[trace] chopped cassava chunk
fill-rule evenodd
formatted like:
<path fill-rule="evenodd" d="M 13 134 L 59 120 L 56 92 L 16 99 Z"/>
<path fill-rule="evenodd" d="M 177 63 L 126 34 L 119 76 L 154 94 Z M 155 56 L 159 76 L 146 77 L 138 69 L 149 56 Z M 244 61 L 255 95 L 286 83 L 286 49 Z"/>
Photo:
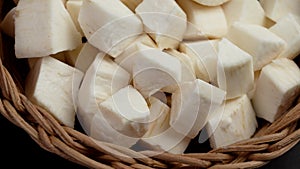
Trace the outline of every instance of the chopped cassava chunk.
<path fill-rule="evenodd" d="M 119 0 L 84 0 L 79 13 L 78 20 L 81 27 L 84 33 L 90 44 L 91 44 L 103 52 L 107 53 L 111 56 L 115 58 L 121 53 L 133 42 L 135 38 L 143 32 L 143 25 L 141 20 L 129 9 Z"/>
<path fill-rule="evenodd" d="M 293 59 L 297 57 L 300 53 L 300 17 L 296 16 L 292 14 L 289 14 L 279 20 L 278 21 L 275 25 L 268 29 L 272 32 L 284 40 L 287 44 L 286 48 L 280 53 L 278 57 L 281 58 L 286 58 Z"/>
<path fill-rule="evenodd" d="M 254 84 L 254 78 L 253 65 L 252 56 L 245 52 L 229 41 L 225 38 L 219 42 L 218 65 L 218 86 L 227 92 L 226 99 L 231 99 L 239 97 L 249 92 L 253 88 Z"/>
<path fill-rule="evenodd" d="M 207 121 L 207 118 L 209 115 L 211 113 L 222 104 L 225 98 L 226 92 L 208 83 L 198 79 L 194 81 L 190 82 L 186 82 L 180 85 L 180 86 L 175 92 L 172 96 L 171 111 L 170 124 L 173 129 L 178 132 L 185 135 L 190 138 L 195 138 L 198 134 L 200 130 L 204 127 Z"/>
<path fill-rule="evenodd" d="M 105 53 L 100 52 L 90 66 L 86 72 L 78 93 L 78 105 L 77 103 L 78 108 L 77 115 L 86 133 L 90 133 L 90 127 L 91 121 L 93 117 L 98 111 L 98 104 L 104 101 L 108 98 L 113 94 L 122 88 L 129 85 L 130 78 L 130 74 L 122 68 L 115 63 L 113 61 L 109 56 L 105 56 Z"/>
<path fill-rule="evenodd" d="M 195 28 L 189 28 L 191 29 L 189 30 L 198 29 L 199 34 L 202 35 L 206 36 L 209 38 L 218 38 L 222 37 L 226 34 L 227 30 L 227 25 L 226 18 L 221 6 L 209 7 L 201 5 L 196 3 L 191 0 L 176 0 L 177 2 L 180 6 L 185 12 L 187 16 L 187 20 L 192 24 L 187 25 Z"/>
<path fill-rule="evenodd" d="M 289 59 L 285 58 L 280 58 L 274 60 L 263 68 L 257 81 L 256 90 L 252 99 L 253 105 L 258 117 L 262 118 L 270 122 L 273 122 L 292 105 L 295 99 L 300 93 L 300 71 L 298 67 L 295 62 Z"/>
<path fill-rule="evenodd" d="M 266 24 L 267 20 L 264 10 L 261 6 L 258 0 L 232 0 L 231 1 L 223 5 L 222 6 L 223 9 L 227 20 L 228 26 L 230 26 L 236 21 L 253 24 L 257 24 L 263 26 Z"/>
<path fill-rule="evenodd" d="M 256 130 L 257 126 L 257 122 L 255 113 L 251 104 L 251 102 L 246 94 L 242 96 L 225 102 L 224 105 L 215 111 L 208 121 L 206 129 L 210 138 L 209 139 L 212 148 L 218 148 L 232 144 L 242 140 L 249 139 L 253 135 Z"/>
<path fill-rule="evenodd" d="M 184 12 L 177 4 L 174 0 L 143 0 L 143 2 L 139 4 L 135 10 L 138 16 L 142 19 L 144 26 L 145 32 L 149 34 L 154 40 L 159 48 L 163 49 L 168 48 L 177 48 L 180 42 L 183 38 L 183 36 L 186 30 L 187 24 L 187 18 Z"/>
<path fill-rule="evenodd" d="M 253 24 L 249 24 L 238 22 L 234 22 L 226 36 L 227 40 L 228 39 L 240 48 L 251 55 L 253 58 L 253 65 L 254 71 L 260 70 L 264 66 L 269 63 L 279 55 L 286 47 L 286 42 L 278 36 L 276 35 L 266 28 L 262 26 Z"/>
<path fill-rule="evenodd" d="M 49 55 L 68 50 L 72 50 L 78 47 L 81 43 L 81 35 L 77 30 L 70 16 L 61 0 L 32 0 L 28 1 L 24 0 L 19 2 L 16 8 L 15 21 L 15 53 L 17 58 L 27 58 L 48 56 Z"/>
<path fill-rule="evenodd" d="M 104 141 L 123 146 L 130 147 L 135 144 L 142 135 L 146 133 L 148 126 L 148 121 L 150 114 L 150 112 L 146 102 L 142 95 L 135 89 L 130 85 L 121 89 L 105 101 L 99 104 L 100 112 L 96 113 L 91 122 L 91 131 L 90 136 L 98 140 Z"/>
<path fill-rule="evenodd" d="M 59 121 L 65 125 L 70 127 L 74 127 L 75 121 L 75 107 L 77 95 L 81 81 L 83 76 L 82 72 L 56 59 L 49 56 L 47 56 L 38 59 L 28 75 L 26 80 L 25 93 L 28 98 L 36 104 L 44 108 L 52 113 Z"/>

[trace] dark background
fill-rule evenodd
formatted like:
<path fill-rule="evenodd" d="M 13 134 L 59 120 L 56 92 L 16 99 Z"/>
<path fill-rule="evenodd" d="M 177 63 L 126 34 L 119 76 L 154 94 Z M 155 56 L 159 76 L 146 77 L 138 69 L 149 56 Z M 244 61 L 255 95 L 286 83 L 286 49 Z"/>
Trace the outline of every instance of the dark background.
<path fill-rule="evenodd" d="M 7 168 L 19 168 L 20 165 L 23 168 L 52 168 L 75 169 L 85 169 L 87 168 L 78 165 L 66 160 L 55 154 L 53 154 L 39 147 L 29 136 L 26 132 L 14 125 L 6 119 L 0 114 L 0 131 L 1 135 L 0 140 L 0 152 L 2 157 L 0 159 L 1 166 L 10 166 Z M 300 169 L 300 143 L 285 154 L 278 158 L 273 160 L 268 164 L 261 169 L 281 169 L 285 168 L 292 169 Z"/>

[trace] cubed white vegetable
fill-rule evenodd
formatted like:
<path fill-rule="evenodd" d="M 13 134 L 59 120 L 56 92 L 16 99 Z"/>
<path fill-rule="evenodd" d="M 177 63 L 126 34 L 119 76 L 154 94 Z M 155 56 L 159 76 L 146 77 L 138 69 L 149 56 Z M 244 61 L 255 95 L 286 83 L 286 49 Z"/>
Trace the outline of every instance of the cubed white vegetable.
<path fill-rule="evenodd" d="M 153 49 L 143 50 L 137 53 L 138 54 L 133 65 L 133 81 L 134 87 L 138 89 L 146 99 L 148 97 L 165 87 L 179 84 L 181 81 L 182 74 L 180 61 L 174 57 L 166 53 L 161 51 L 160 49 L 152 48 Z"/>
<path fill-rule="evenodd" d="M 284 51 L 282 51 L 278 57 L 282 58 L 286 58 L 293 59 L 297 57 L 300 53 L 300 15 L 299 17 L 289 13 L 289 14 L 284 17 L 283 17 L 280 19 L 278 21 L 275 25 L 268 29 L 283 39 L 287 44 L 287 45 Z"/>
<path fill-rule="evenodd" d="M 173 56 L 179 60 L 182 66 L 181 71 L 182 69 L 181 78 L 181 82 L 194 81 L 196 78 L 195 71 L 194 71 L 192 58 L 187 55 L 184 53 L 178 51 L 174 49 L 169 49 L 164 51 L 165 52 L 172 56 Z"/>
<path fill-rule="evenodd" d="M 105 118 L 101 112 L 98 112 L 93 116 L 91 121 L 89 122 L 91 125 L 91 129 L 90 127 L 91 132 L 92 133 L 88 135 L 95 139 L 101 141 L 103 141 L 118 145 L 130 148 L 132 146 L 138 142 L 139 138 L 128 136 L 124 134 L 123 134 L 115 129 L 113 127 Z"/>
<path fill-rule="evenodd" d="M 33 102 L 49 111 L 59 121 L 63 124 L 69 127 L 74 127 L 75 121 L 75 107 L 77 95 L 81 81 L 83 77 L 83 73 L 80 71 L 56 59 L 49 56 L 46 56 L 37 60 L 34 66 L 30 71 L 26 79 L 25 92 L 26 96 Z"/>
<path fill-rule="evenodd" d="M 114 62 L 110 57 L 99 54 L 95 60 L 96 65 L 93 63 L 92 67 L 95 67 L 90 69 L 92 69 L 96 70 L 96 72 L 95 81 L 90 81 L 90 83 L 95 83 L 95 93 L 97 101 L 100 103 L 105 100 L 114 93 L 128 84 L 129 84 L 131 77 L 131 75 L 126 71 Z"/>
<path fill-rule="evenodd" d="M 178 5 L 174 0 L 144 0 L 136 7 L 135 11 L 142 20 L 144 25 L 145 32 L 149 34 L 154 40 L 158 46 L 158 47 L 163 49 L 168 48 L 177 48 L 180 42 L 183 38 L 183 36 L 186 30 L 187 24 L 187 18 L 185 13 Z"/>
<path fill-rule="evenodd" d="M 240 48 L 251 55 L 253 57 L 253 61 L 254 71 L 260 70 L 264 66 L 269 63 L 274 59 L 284 50 L 286 46 L 286 42 L 282 39 L 266 28 L 262 26 L 253 24 L 249 24 L 240 22 L 234 22 L 231 27 L 226 37 L 228 39 Z"/>
<path fill-rule="evenodd" d="M 147 132 L 148 128 L 148 123 L 150 116 L 150 112 L 146 101 L 140 93 L 134 88 L 131 85 L 121 89 L 115 93 L 105 101 L 99 104 L 99 108 L 103 115 L 109 122 L 112 126 L 114 128 L 118 131 L 129 136 L 136 137 L 141 137 Z"/>
<path fill-rule="evenodd" d="M 81 44 L 81 35 L 77 30 L 70 16 L 61 0 L 32 0 L 30 1 L 20 1 L 16 7 L 15 24 L 15 53 L 17 58 L 24 58 L 41 57 L 67 50 L 73 50 Z"/>
<path fill-rule="evenodd" d="M 222 5 L 227 21 L 228 25 L 229 26 L 236 21 L 247 23 L 256 24 L 263 26 L 266 24 L 266 18 L 264 10 L 260 4 L 258 0 L 231 0 L 231 1 Z"/>
<path fill-rule="evenodd" d="M 218 87 L 226 91 L 227 95 L 226 94 L 226 99 L 231 99 L 239 97 L 249 92 L 254 86 L 254 78 L 253 65 L 252 56 L 245 52 L 225 38 L 224 38 L 219 42 L 218 65 Z"/>
<path fill-rule="evenodd" d="M 50 56 L 64 63 L 66 63 L 65 52 L 59 52 L 59 53 L 51 55 Z M 36 58 L 28 58 L 27 60 L 29 68 L 32 69 L 37 61 L 41 58 L 38 57 L 34 57 Z"/>
<path fill-rule="evenodd" d="M 78 18 L 81 6 L 83 2 L 83 0 L 68 0 L 66 3 L 66 8 L 68 11 L 77 29 L 81 34 L 83 37 L 84 35 L 84 34 L 78 21 Z"/>
<path fill-rule="evenodd" d="M 227 27 L 227 23 L 226 18 L 221 6 L 209 7 L 198 4 L 195 2 L 191 0 L 176 0 L 176 1 L 185 12 L 186 13 L 188 22 L 192 23 L 192 25 L 196 27 L 201 33 L 205 35 L 209 38 L 218 38 L 222 37 L 226 34 L 228 29 Z"/>
<path fill-rule="evenodd" d="M 171 127 L 169 124 L 170 116 L 170 108 L 165 104 L 156 98 L 150 97 L 150 114 L 151 112 L 150 118 L 151 116 L 150 121 L 149 128 L 145 135 L 141 138 L 141 146 L 154 150 L 160 150 L 176 154 L 181 154 L 184 152 L 188 145 L 191 139 L 186 137 L 184 135 L 177 132 L 173 129 Z"/>
<path fill-rule="evenodd" d="M 145 138 L 153 136 L 160 134 L 170 127 L 169 123 L 170 117 L 170 107 L 157 98 L 156 98 L 152 96 L 148 98 L 150 114 L 149 119 L 149 126 L 147 131 L 143 136 L 143 138 Z"/>
<path fill-rule="evenodd" d="M 182 42 L 179 47 L 180 51 L 187 54 L 193 60 L 196 77 L 203 80 L 207 82 L 211 82 L 211 83 L 216 85 L 217 83 L 217 71 L 218 49 L 218 44 L 219 40 L 204 40 L 200 41 L 192 41 Z"/>
<path fill-rule="evenodd" d="M 196 137 L 202 128 L 206 125 L 207 119 L 210 113 L 211 113 L 223 103 L 225 99 L 226 92 L 210 84 L 199 79 L 194 80 L 196 81 L 190 82 L 186 82 L 180 85 L 180 86 L 172 96 L 171 112 L 170 123 L 171 127 L 176 131 L 187 136 L 187 137 L 192 138 Z"/>
<path fill-rule="evenodd" d="M 136 54 L 140 52 L 139 51 L 153 48 L 157 48 L 157 46 L 154 42 L 147 34 L 142 34 L 144 35 L 141 35 L 130 45 L 116 58 L 115 57 L 115 62 L 117 63 L 127 71 L 130 73 L 132 73 L 132 67 L 135 60 L 138 55 Z"/>
<path fill-rule="evenodd" d="M 111 56 L 115 58 L 127 48 L 134 40 L 137 36 L 143 33 L 143 25 L 141 20 L 129 9 L 119 0 L 85 0 L 80 8 L 80 12 L 78 18 L 79 23 L 84 33 L 90 44 L 91 44 L 103 52 L 107 53 Z"/>
<path fill-rule="evenodd" d="M 136 143 L 138 140 L 138 138 L 145 134 L 148 128 L 148 121 L 150 116 L 150 112 L 147 103 L 141 94 L 135 89 L 130 85 L 121 89 L 114 94 L 105 101 L 99 104 L 100 111 L 95 116 L 91 124 L 91 137 L 102 141 L 106 141 L 111 143 L 129 147 Z"/>
<path fill-rule="evenodd" d="M 78 94 L 78 110 L 77 115 L 81 125 L 87 134 L 90 134 L 90 125 L 93 117 L 98 110 L 98 104 L 104 101 L 117 91 L 123 88 L 129 84 L 130 78 L 130 74 L 123 69 L 115 63 L 108 56 L 104 56 L 105 54 L 100 52 L 96 57 L 86 72 Z"/>
<path fill-rule="evenodd" d="M 258 117 L 262 118 L 270 122 L 273 122 L 292 105 L 293 102 L 300 92 L 300 71 L 298 67 L 294 61 L 286 58 L 280 58 L 274 60 L 269 64 L 264 67 L 261 71 L 257 84 L 255 93 L 252 99 L 253 105 Z"/>
<path fill-rule="evenodd" d="M 184 32 L 183 41 L 191 41 L 204 40 L 208 40 L 207 36 L 196 27 L 197 26 L 190 22 L 187 23 L 187 28 L 185 34 Z"/>
<path fill-rule="evenodd" d="M 254 110 L 251 104 L 251 102 L 247 95 L 244 95 L 238 98 L 226 101 L 223 106 L 220 107 L 207 122 L 206 128 L 205 128 L 208 134 L 211 147 L 214 148 L 218 148 L 232 144 L 242 140 L 248 139 L 252 137 L 255 132 L 258 125 L 257 124 L 256 115 Z"/>
<path fill-rule="evenodd" d="M 260 2 L 265 11 L 266 15 L 267 16 L 271 19 L 276 22 L 283 17 L 289 13 L 291 13 L 300 16 L 300 0 L 262 0 L 258 1 Z"/>
<path fill-rule="evenodd" d="M 184 135 L 177 132 L 173 129 L 170 127 L 164 132 L 158 135 L 153 136 L 146 138 L 142 138 L 140 142 L 143 148 L 144 147 L 148 149 L 160 151 L 164 151 L 175 154 L 180 154 L 184 153 L 188 146 L 191 140 L 190 138 L 184 136 Z"/>

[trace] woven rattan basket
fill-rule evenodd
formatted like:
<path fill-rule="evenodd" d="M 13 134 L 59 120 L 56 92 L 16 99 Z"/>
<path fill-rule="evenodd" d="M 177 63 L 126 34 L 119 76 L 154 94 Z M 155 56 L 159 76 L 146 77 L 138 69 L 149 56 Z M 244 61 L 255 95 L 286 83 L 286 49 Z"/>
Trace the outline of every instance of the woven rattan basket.
<path fill-rule="evenodd" d="M 1 114 L 12 123 L 21 128 L 42 148 L 46 150 L 73 162 L 91 168 L 103 168 L 107 169 L 112 168 L 207 168 L 257 168 L 282 155 L 295 146 L 300 141 L 300 129 L 298 123 L 300 116 L 300 104 L 297 102 L 284 114 L 272 124 L 264 123 L 260 123 L 259 127 L 253 138 L 239 142 L 224 148 L 216 149 L 209 149 L 205 152 L 192 152 L 178 155 L 167 153 L 160 153 L 156 155 L 154 151 L 144 151 L 138 152 L 130 149 L 104 142 L 97 144 L 89 137 L 79 130 L 70 128 L 62 125 L 48 112 L 40 107 L 30 102 L 23 93 L 24 80 L 28 71 L 27 60 L 15 59 L 14 50 L 14 39 L 0 33 L 0 54 L 1 58 L 0 63 L 0 85 L 1 89 L 0 110 Z M 1 18 L 13 7 L 14 3 L 8 0 L 0 0 Z"/>

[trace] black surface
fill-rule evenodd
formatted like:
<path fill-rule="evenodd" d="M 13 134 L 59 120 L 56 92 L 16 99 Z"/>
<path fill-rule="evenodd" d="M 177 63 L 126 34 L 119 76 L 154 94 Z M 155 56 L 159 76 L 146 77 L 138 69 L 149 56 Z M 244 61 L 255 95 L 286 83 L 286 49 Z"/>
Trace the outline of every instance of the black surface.
<path fill-rule="evenodd" d="M 2 166 L 10 166 L 6 168 L 19 168 L 20 166 L 23 168 L 52 168 L 75 169 L 86 169 L 85 167 L 75 164 L 67 160 L 49 152 L 41 148 L 21 129 L 11 123 L 0 114 L 0 129 L 1 135 L 0 142 L 1 150 L 0 148 L 1 156 L 0 161 Z M 300 169 L 300 143 L 291 150 L 282 156 L 272 161 L 267 165 L 261 168 L 263 169 L 281 169 L 285 168 L 292 169 Z M 193 145 L 192 147 L 197 147 L 197 145 Z"/>

